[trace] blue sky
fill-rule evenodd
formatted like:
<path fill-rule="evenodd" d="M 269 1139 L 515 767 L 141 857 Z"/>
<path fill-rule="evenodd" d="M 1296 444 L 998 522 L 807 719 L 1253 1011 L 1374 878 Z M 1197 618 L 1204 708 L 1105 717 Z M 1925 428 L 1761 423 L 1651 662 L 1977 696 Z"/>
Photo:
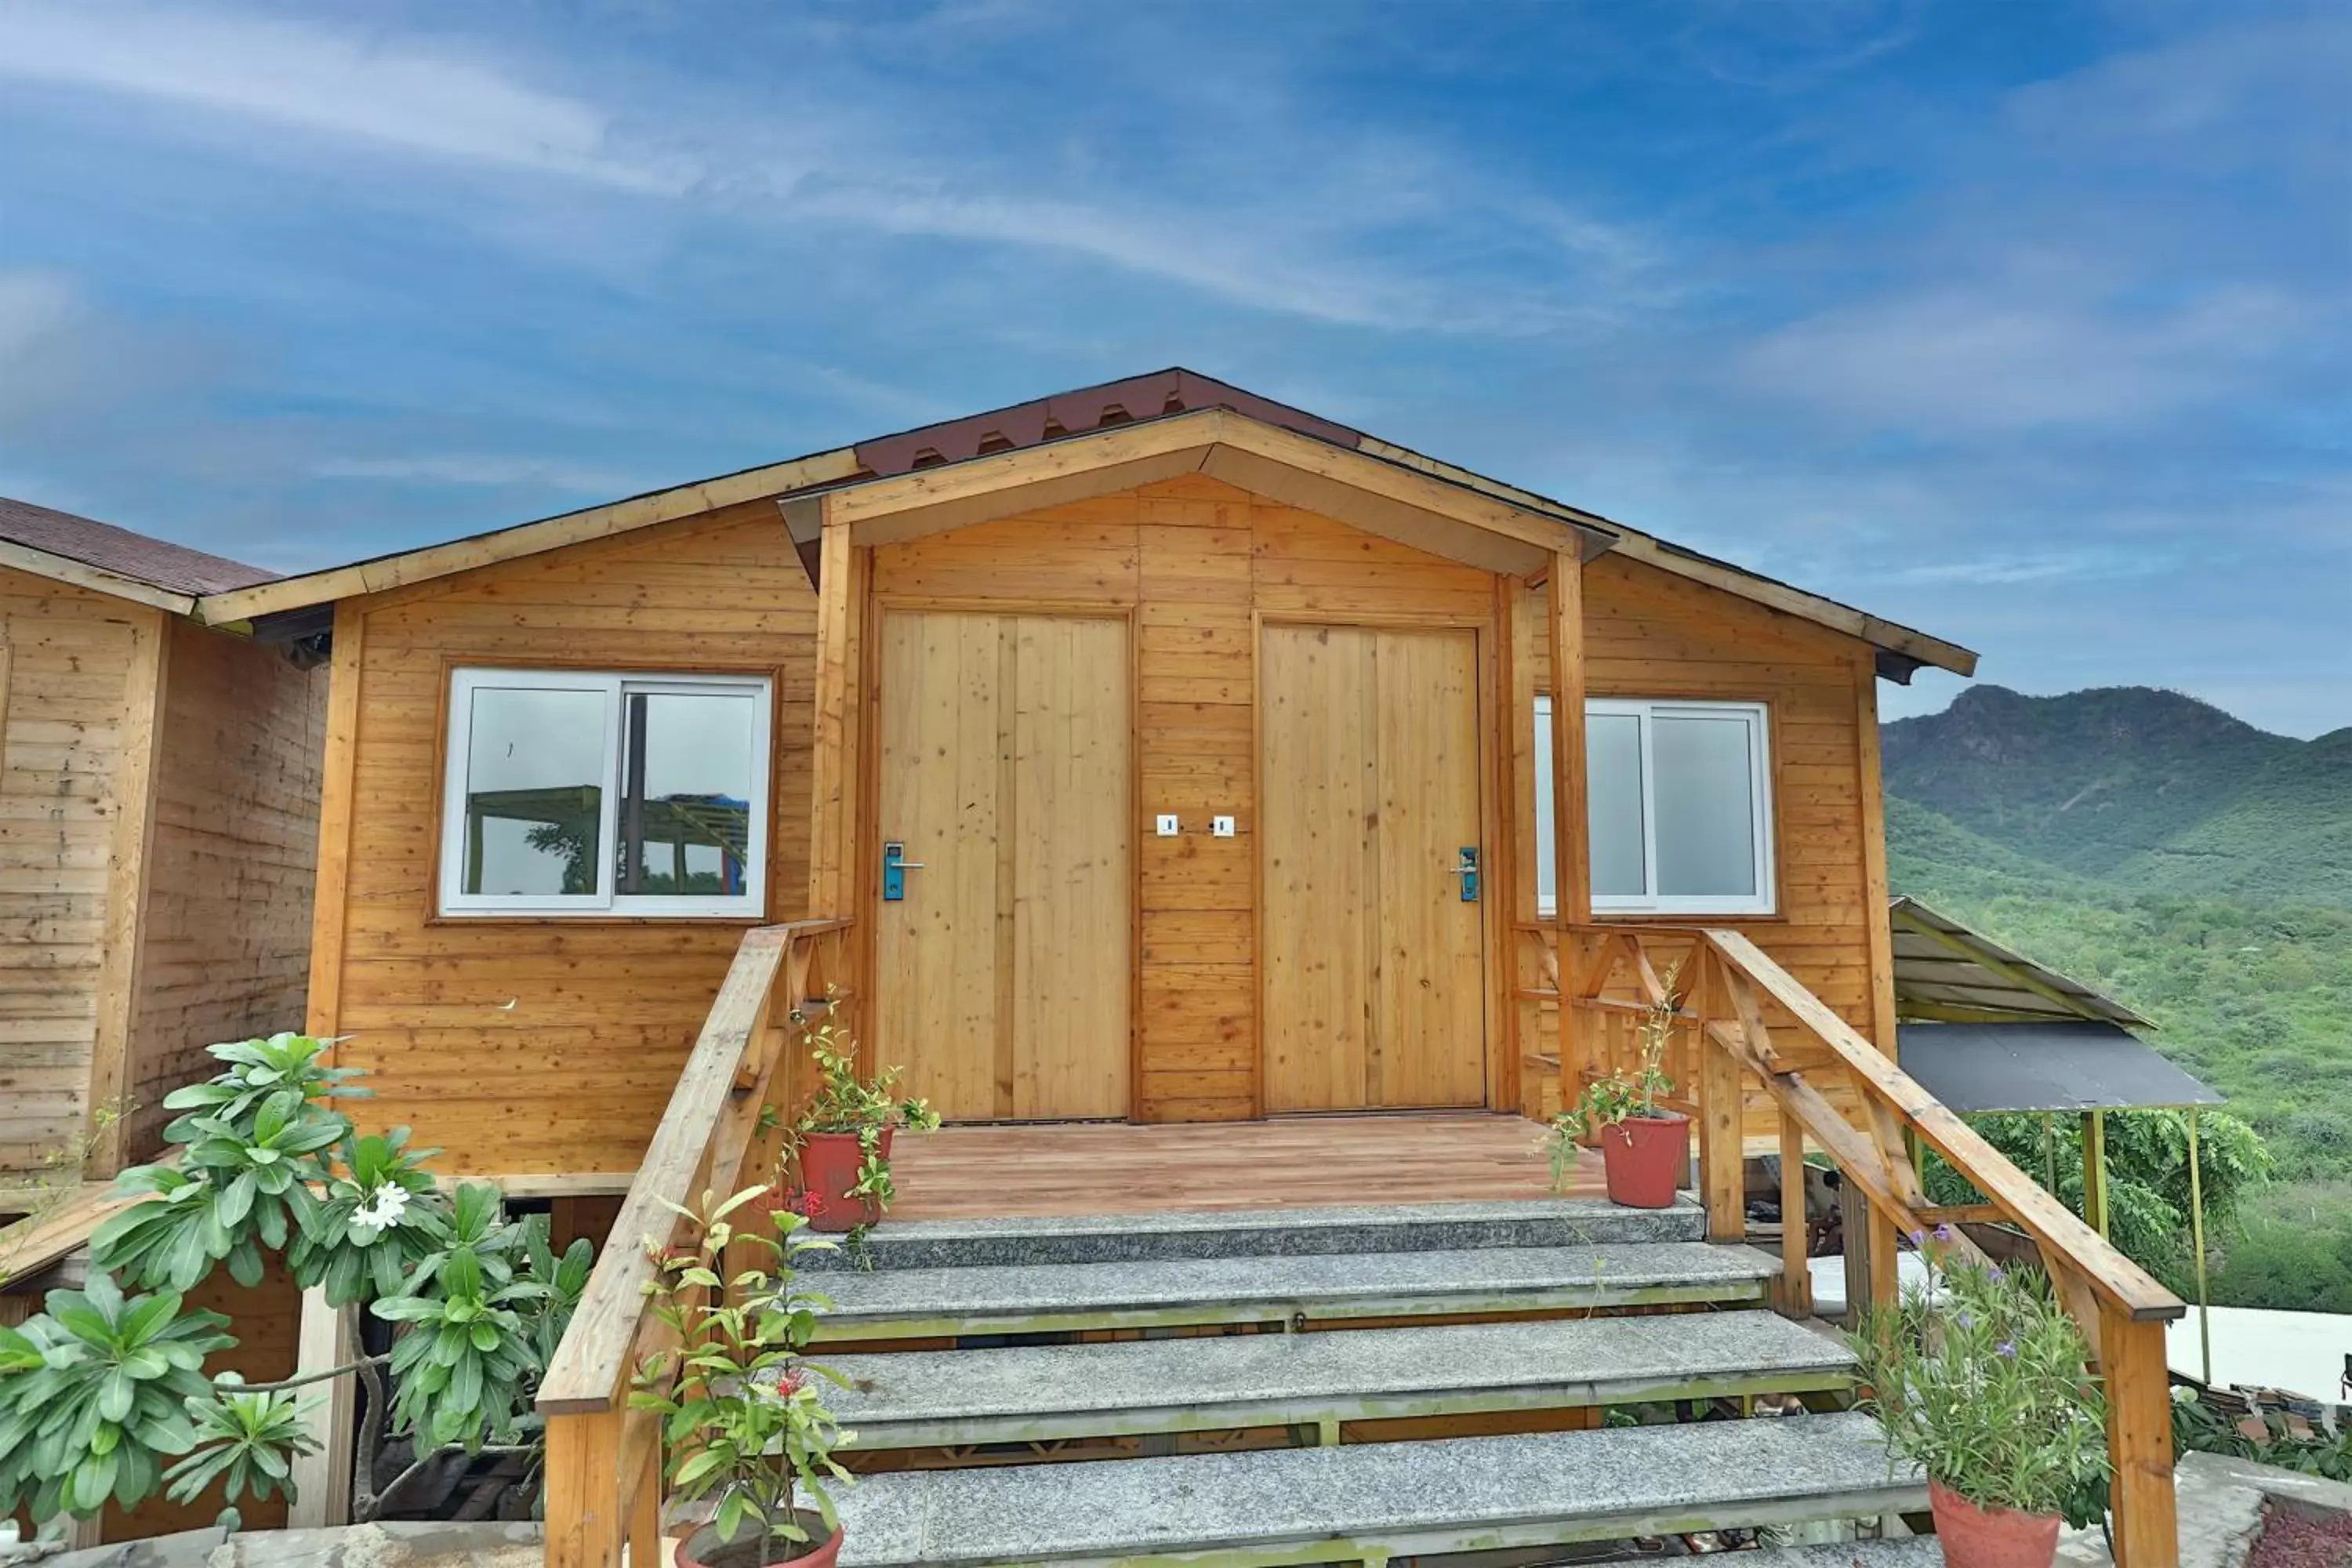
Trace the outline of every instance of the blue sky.
<path fill-rule="evenodd" d="M 0 0 L 0 490 L 288 570 L 314 566 L 535 517 L 1094 381 L 1180 362 L 1978 647 L 1984 678 L 2039 692 L 2128 681 L 2177 687 L 2297 735 L 2352 725 L 2352 5 L 1887 0 L 1067 5 L 1011 1 L 341 6 Z M 1889 713 L 1941 707 L 1958 683 L 1928 674 Z"/>

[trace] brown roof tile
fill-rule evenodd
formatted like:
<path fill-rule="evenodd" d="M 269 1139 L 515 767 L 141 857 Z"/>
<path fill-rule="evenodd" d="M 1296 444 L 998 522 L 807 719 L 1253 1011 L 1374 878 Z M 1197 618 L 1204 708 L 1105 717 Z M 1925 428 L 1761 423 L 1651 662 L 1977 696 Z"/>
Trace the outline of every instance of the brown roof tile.
<path fill-rule="evenodd" d="M 168 592 L 194 595 L 229 591 L 277 579 L 279 574 L 190 549 L 106 523 L 21 500 L 0 497 L 0 539 L 121 575 Z"/>

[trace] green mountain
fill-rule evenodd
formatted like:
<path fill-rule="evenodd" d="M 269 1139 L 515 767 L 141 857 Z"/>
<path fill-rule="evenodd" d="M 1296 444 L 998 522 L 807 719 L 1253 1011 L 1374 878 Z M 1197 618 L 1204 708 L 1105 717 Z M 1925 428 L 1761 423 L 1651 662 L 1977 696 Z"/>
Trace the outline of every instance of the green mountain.
<path fill-rule="evenodd" d="M 2061 868 L 2123 888 L 2289 899 L 2352 907 L 2352 728 L 2308 742 L 2266 733 L 2193 698 L 2147 688 L 2116 688 L 2039 699 L 1983 685 L 1966 689 L 1945 713 L 1889 723 L 1883 733 L 1887 793 L 1927 807 L 1983 837 Z"/>
<path fill-rule="evenodd" d="M 2150 1042 L 2224 1094 L 2272 1144 L 2281 1184 L 2250 1205 L 2247 1229 L 2221 1240 L 2217 1301 L 2352 1311 L 2352 729 L 2307 742 L 2265 733 L 2194 699 L 2147 689 L 2113 689 L 2042 699 L 1982 686 L 1966 690 L 1946 713 L 1884 726 L 1891 885 L 2125 1002 L 2159 1024 Z"/>

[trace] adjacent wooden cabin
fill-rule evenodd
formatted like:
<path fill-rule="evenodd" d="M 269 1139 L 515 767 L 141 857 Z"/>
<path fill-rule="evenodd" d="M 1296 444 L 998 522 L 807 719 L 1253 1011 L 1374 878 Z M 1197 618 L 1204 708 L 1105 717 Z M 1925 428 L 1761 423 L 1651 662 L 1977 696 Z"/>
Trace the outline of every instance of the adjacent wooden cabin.
<path fill-rule="evenodd" d="M 956 1121 L 1226 1121 L 1307 1112 L 1481 1108 L 1540 1112 L 1558 1099 L 1559 1027 L 1549 989 L 1562 928 L 1699 921 L 1742 929 L 1839 1016 L 1891 1052 L 1893 1012 L 1874 686 L 1927 662 L 1967 673 L 1968 651 L 1193 374 L 1172 370 L 422 551 L 211 596 L 199 614 L 264 639 L 331 642 L 333 674 L 308 1022 L 377 1078 L 371 1116 L 414 1125 L 464 1169 L 519 1176 L 632 1171 L 745 927 L 818 916 L 846 920 L 868 1047 Z M 1614 1046 L 1620 1021 L 1603 1016 L 1572 1045 L 1570 1079 Z"/>
<path fill-rule="evenodd" d="M 0 1215 L 32 1205 L 34 1189 L 100 1178 L 159 1149 L 164 1092 L 205 1072 L 204 1045 L 299 1025 L 303 1009 L 328 676 L 299 651 L 210 629 L 192 618 L 198 596 L 266 582 L 271 574 L 40 506 L 0 499 Z"/>

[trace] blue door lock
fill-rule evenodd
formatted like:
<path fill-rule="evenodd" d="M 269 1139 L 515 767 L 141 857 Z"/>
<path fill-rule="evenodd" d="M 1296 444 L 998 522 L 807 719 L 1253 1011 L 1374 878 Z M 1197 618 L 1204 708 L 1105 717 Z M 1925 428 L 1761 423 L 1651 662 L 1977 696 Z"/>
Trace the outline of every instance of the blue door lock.
<path fill-rule="evenodd" d="M 1473 846 L 1462 847 L 1459 852 L 1459 859 L 1454 870 L 1460 879 L 1460 898 L 1463 902 L 1474 903 L 1479 901 L 1480 873 L 1478 864 L 1478 847 Z"/>
<path fill-rule="evenodd" d="M 883 845 L 883 866 L 882 897 L 885 901 L 902 901 L 905 895 L 904 871 L 910 869 L 923 868 L 923 863 L 904 859 L 905 847 L 901 841 L 888 841 Z"/>

